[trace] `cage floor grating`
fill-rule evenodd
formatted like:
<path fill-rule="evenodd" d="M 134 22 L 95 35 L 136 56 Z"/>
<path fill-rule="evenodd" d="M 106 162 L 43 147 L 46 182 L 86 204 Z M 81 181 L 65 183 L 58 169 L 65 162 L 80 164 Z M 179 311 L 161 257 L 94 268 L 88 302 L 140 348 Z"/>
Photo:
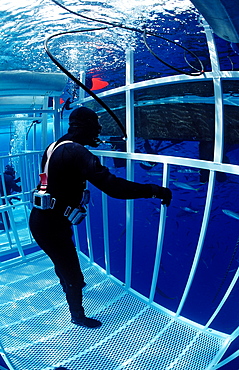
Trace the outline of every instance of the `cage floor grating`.
<path fill-rule="evenodd" d="M 114 282 L 95 266 L 91 266 L 85 258 L 81 262 L 87 284 L 84 290 L 84 306 L 87 315 L 101 320 L 103 324 L 101 328 L 91 329 L 74 326 L 70 321 L 70 316 L 63 292 L 54 273 L 53 265 L 47 256 L 43 255 L 20 265 L 2 270 L 0 274 L 0 294 L 1 298 L 0 311 L 0 333 L 2 352 L 12 370 L 52 370 L 62 366 L 70 370 L 117 370 L 121 369 L 134 370 L 200 370 L 207 369 L 217 353 L 225 347 L 226 335 L 220 335 L 202 331 L 197 327 L 175 319 L 164 312 L 154 309 L 130 294 L 122 287 Z"/>

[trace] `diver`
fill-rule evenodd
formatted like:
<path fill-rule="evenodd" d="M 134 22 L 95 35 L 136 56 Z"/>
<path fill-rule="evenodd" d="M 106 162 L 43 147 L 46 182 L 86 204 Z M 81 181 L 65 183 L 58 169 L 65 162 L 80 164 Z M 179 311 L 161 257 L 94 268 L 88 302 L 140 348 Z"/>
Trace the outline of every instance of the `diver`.
<path fill-rule="evenodd" d="M 153 184 L 142 184 L 125 180 L 110 173 L 107 167 L 101 165 L 100 160 L 87 149 L 86 145 L 96 148 L 100 143 L 99 135 L 101 130 L 97 114 L 93 111 L 85 107 L 80 107 L 72 111 L 69 117 L 69 125 L 68 132 L 57 141 L 48 161 L 49 155 L 49 147 L 45 150 L 42 160 L 42 171 L 44 171 L 46 163 L 48 163 L 47 192 L 54 201 L 50 208 L 46 209 L 36 208 L 42 206 L 33 206 L 30 217 L 30 228 L 34 238 L 38 244 L 50 258 L 54 264 L 56 273 L 64 291 L 71 315 L 71 322 L 77 325 L 92 328 L 101 326 L 101 322 L 93 318 L 87 317 L 82 306 L 82 289 L 85 284 L 74 243 L 72 239 L 73 234 L 70 220 L 71 210 L 75 211 L 81 203 L 87 180 L 99 189 L 114 198 L 123 199 L 150 198 L 162 198 L 162 204 L 169 206 L 172 198 L 172 194 L 170 189 Z"/>
<path fill-rule="evenodd" d="M 14 192 L 21 192 L 21 186 L 20 186 L 16 184 L 20 182 L 21 181 L 19 177 L 16 180 L 15 175 L 15 170 L 13 166 L 9 164 L 5 166 L 5 170 L 3 174 L 4 182 L 7 196 L 11 195 Z M 6 204 L 6 201 L 4 197 L 4 193 L 2 179 L 1 177 L 0 185 L 1 203 L 2 204 Z M 9 230 L 10 228 L 10 220 L 7 212 L 3 212 L 6 219 L 6 223 Z M 0 217 L 1 222 L 0 225 L 0 229 L 2 230 L 4 229 L 3 216 L 1 212 Z M 9 203 L 12 204 L 12 199 L 20 200 L 20 198 L 16 196 L 12 196 L 11 198 L 8 198 Z"/>
<path fill-rule="evenodd" d="M 16 173 L 14 168 L 13 165 L 7 165 L 5 166 L 4 177 L 6 190 L 6 194 L 9 195 L 13 193 L 14 192 L 21 192 L 21 186 L 17 185 L 21 180 L 19 176 L 16 180 Z M 3 194 L 3 191 L 1 186 L 1 194 Z"/>

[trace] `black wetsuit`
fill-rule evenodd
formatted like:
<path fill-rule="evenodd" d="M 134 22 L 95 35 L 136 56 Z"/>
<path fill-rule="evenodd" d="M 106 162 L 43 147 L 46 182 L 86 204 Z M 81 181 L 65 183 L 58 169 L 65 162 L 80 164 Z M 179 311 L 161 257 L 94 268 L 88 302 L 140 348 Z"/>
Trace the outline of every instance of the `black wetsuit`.
<path fill-rule="evenodd" d="M 84 314 L 82 303 L 82 288 L 84 281 L 72 236 L 71 224 L 63 214 L 67 206 L 75 207 L 79 205 L 85 185 L 86 180 L 110 196 L 116 198 L 125 199 L 148 198 L 152 197 L 158 185 L 142 184 L 128 181 L 111 174 L 107 168 L 101 165 L 99 159 L 83 146 L 75 142 L 61 145 L 54 151 L 49 162 L 48 175 L 48 184 L 47 191 L 57 200 L 54 209 L 42 210 L 33 208 L 30 217 L 30 228 L 36 241 L 54 263 L 56 273 L 60 279 L 71 312 L 73 316 Z M 46 153 L 45 151 L 42 162 L 42 170 L 46 161 Z M 67 134 L 63 138 L 58 141 L 69 140 Z"/>

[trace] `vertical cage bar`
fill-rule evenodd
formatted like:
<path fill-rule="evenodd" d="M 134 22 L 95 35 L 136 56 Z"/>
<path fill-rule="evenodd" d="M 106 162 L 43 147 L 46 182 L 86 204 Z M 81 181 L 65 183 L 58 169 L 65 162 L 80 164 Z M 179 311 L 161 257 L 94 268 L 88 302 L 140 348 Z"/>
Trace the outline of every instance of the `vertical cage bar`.
<path fill-rule="evenodd" d="M 210 327 L 209 326 L 215 318 L 223 306 L 230 294 L 235 285 L 236 284 L 239 277 L 239 267 L 238 267 L 236 272 L 229 286 L 219 304 L 215 310 L 213 314 L 206 324 L 205 327 L 206 328 Z"/>
<path fill-rule="evenodd" d="M 214 156 L 214 161 L 221 162 L 222 156 L 223 132 L 223 112 L 222 114 L 223 108 L 221 82 L 219 78 L 220 67 L 217 53 L 213 37 L 210 29 L 208 25 L 204 22 L 204 26 L 206 34 L 212 67 L 214 88 L 215 104 L 215 133 Z M 200 257 L 202 250 L 207 229 L 208 225 L 211 208 L 213 194 L 214 190 L 215 178 L 215 172 L 210 171 L 205 209 L 199 238 L 198 243 L 189 277 L 179 306 L 176 315 L 180 315 L 182 309 L 188 294 L 194 278 Z"/>
<path fill-rule="evenodd" d="M 54 135 L 53 139 L 54 141 L 58 140 L 61 135 L 60 124 L 60 101 L 59 97 L 54 96 L 53 99 L 53 108 L 54 112 L 53 119 Z"/>
<path fill-rule="evenodd" d="M 0 343 L 0 351 L 1 351 L 0 353 L 9 370 L 14 370 L 16 369 L 12 364 L 9 359 L 7 354 L 4 349 L 2 345 Z M 3 369 L 5 368 L 0 367 Z"/>
<path fill-rule="evenodd" d="M 33 127 L 32 143 L 32 150 L 35 151 L 37 147 L 36 142 L 36 136 L 37 138 L 36 131 L 37 131 L 36 124 L 34 124 Z"/>
<path fill-rule="evenodd" d="M 26 188 L 26 193 L 27 193 L 36 187 L 37 183 L 35 179 L 36 179 L 35 173 L 36 175 L 36 169 L 38 169 L 38 163 L 36 163 L 36 156 L 33 154 L 29 153 L 27 156 L 27 168 L 28 176 L 29 186 L 30 187 Z M 24 198 L 25 200 L 25 195 Z"/>
<path fill-rule="evenodd" d="M 9 210 L 9 214 L 10 222 L 13 233 L 17 246 L 18 251 L 21 257 L 25 257 L 25 255 L 19 238 L 17 229 L 15 223 L 13 214 L 12 209 L 11 207 Z"/>
<path fill-rule="evenodd" d="M 19 156 L 20 177 L 21 179 L 21 190 L 23 194 L 23 198 L 25 201 L 25 197 L 24 195 L 27 190 L 30 186 L 30 176 L 32 175 L 31 172 L 26 164 L 27 164 L 27 160 L 28 154 L 27 154 L 23 156 Z"/>
<path fill-rule="evenodd" d="M 6 202 L 7 199 L 6 194 L 6 190 L 4 178 L 3 172 L 4 174 L 4 160 L 5 159 L 1 158 L 1 175 L 0 173 L 1 179 L 3 192 L 3 196 L 0 197 L 0 205 L 4 210 L 4 201 Z M 12 250 L 13 244 L 7 225 L 7 222 L 6 217 L 4 211 L 2 212 L 1 213 L 3 223 L 6 233 L 6 234 L 9 244 L 10 247 Z M 3 202 L 3 198 L 4 200 Z"/>
<path fill-rule="evenodd" d="M 134 200 L 127 200 L 126 203 L 126 257 L 125 274 L 125 278 L 126 290 L 130 287 L 131 283 L 132 261 L 133 237 L 133 228 Z M 126 90 L 126 123 L 127 141 L 126 143 L 127 153 L 131 153 L 134 152 L 134 96 L 133 92 L 130 88 Z M 132 49 L 128 49 L 126 52 L 126 86 L 130 86 L 134 80 L 134 58 Z M 127 161 L 126 172 L 126 176 L 127 180 L 134 181 L 134 167 L 131 159 L 129 158 Z"/>
<path fill-rule="evenodd" d="M 83 89 L 79 87 L 79 94 L 78 98 L 79 102 L 80 102 L 84 100 L 86 93 L 85 95 L 85 90 L 83 90 Z M 83 67 L 81 67 L 82 69 L 80 72 L 80 81 L 84 84 L 85 84 L 86 74 L 86 73 Z"/>
<path fill-rule="evenodd" d="M 220 71 L 220 65 L 218 55 L 215 44 L 213 35 L 211 30 L 209 26 L 205 20 L 203 19 L 202 18 L 202 22 L 204 29 L 207 41 L 209 52 L 211 65 L 212 67 L 212 71 L 215 76 L 219 76 L 218 75 Z"/>
<path fill-rule="evenodd" d="M 47 123 L 48 115 L 47 113 L 43 113 L 42 116 L 42 128 L 41 145 L 41 149 L 45 149 L 47 146 Z M 46 95 L 44 98 L 43 106 L 43 110 L 46 110 L 48 107 L 48 98 Z"/>
<path fill-rule="evenodd" d="M 109 243 L 109 239 L 108 220 L 108 202 L 107 195 L 104 193 L 102 193 L 102 209 L 103 225 L 103 229 L 104 247 L 104 251 L 105 265 L 106 273 L 109 274 L 110 274 L 110 258 Z"/>
<path fill-rule="evenodd" d="M 25 257 L 25 255 L 19 238 L 18 233 L 16 226 L 12 209 L 13 206 L 10 206 L 7 197 L 7 193 L 5 198 L 6 204 L 10 207 L 8 211 L 10 222 L 10 223 L 12 230 L 16 243 L 18 251 L 21 257 Z M 21 176 L 24 174 L 22 173 L 26 174 L 26 168 L 24 159 L 25 155 L 24 157 L 20 155 L 18 158 L 18 160 L 20 164 L 21 172 Z M 25 177 L 24 175 L 22 179 L 21 177 L 21 181 L 23 182 L 23 189 L 25 185 L 25 189 L 26 188 L 26 184 Z M 4 193 L 6 193 L 6 187 L 4 190 Z M 5 188 L 5 183 L 4 186 Z"/>
<path fill-rule="evenodd" d="M 21 185 L 22 201 L 29 201 L 30 197 L 29 196 L 29 189 L 31 189 L 32 177 L 32 172 L 29 168 L 29 156 L 32 157 L 31 153 L 27 153 L 23 156 L 19 156 L 20 173 Z M 29 237 L 32 242 L 32 238 L 28 220 L 29 218 L 29 213 L 28 213 L 26 205 L 24 203 L 23 208 L 24 206 L 24 211 L 26 223 L 26 228 L 28 231 Z"/>
<path fill-rule="evenodd" d="M 132 153 L 134 152 L 134 146 L 135 141 L 134 132 L 134 94 L 133 90 L 130 89 L 130 85 L 133 84 L 134 80 L 134 59 L 133 50 L 129 48 L 126 52 L 126 87 L 128 87 L 126 90 L 126 125 L 127 139 L 126 144 L 127 152 Z"/>
<path fill-rule="evenodd" d="M 93 263 L 94 261 L 93 249 L 92 244 L 91 224 L 90 221 L 90 213 L 88 209 L 88 213 L 85 219 L 86 231 L 87 243 L 89 255 L 90 261 L 90 263 Z"/>
<path fill-rule="evenodd" d="M 212 68 L 213 80 L 214 89 L 215 109 L 215 134 L 214 157 L 214 162 L 221 163 L 223 156 L 223 143 L 224 139 L 223 120 L 223 96 L 221 83 L 220 72 L 220 64 L 218 55 L 213 35 L 211 30 L 208 24 L 204 21 L 203 23 L 209 50 L 210 59 Z"/>
<path fill-rule="evenodd" d="M 221 79 L 219 78 L 214 78 L 213 81 L 214 85 L 215 105 L 215 135 L 214 156 L 214 162 L 221 163 L 223 158 L 223 149 L 224 139 L 223 108 L 223 96 L 222 92 Z"/>
<path fill-rule="evenodd" d="M 189 276 L 179 305 L 176 314 L 177 316 L 180 315 L 182 309 L 187 297 L 193 281 L 199 261 L 203 246 L 209 220 L 210 213 L 212 202 L 214 187 L 215 172 L 211 171 L 210 171 L 206 201 L 203 218 L 198 243 L 193 262 Z"/>
<path fill-rule="evenodd" d="M 104 249 L 105 268 L 107 274 L 110 274 L 110 259 L 109 240 L 109 233 L 108 214 L 108 200 L 107 196 L 103 191 L 102 193 L 102 215 L 103 229 Z M 101 157 L 101 162 L 103 166 L 104 164 L 104 157 Z"/>
<path fill-rule="evenodd" d="M 76 248 L 78 256 L 79 256 L 80 251 L 80 247 L 79 234 L 77 225 L 73 225 L 72 227 L 73 229 L 73 233 L 75 241 Z"/>
<path fill-rule="evenodd" d="M 232 332 L 231 336 L 232 340 L 236 339 L 239 335 L 239 326 Z"/>
<path fill-rule="evenodd" d="M 166 219 L 166 210 L 167 212 L 166 206 L 161 205 L 158 233 L 156 252 L 154 266 L 153 275 L 151 285 L 149 300 L 149 304 L 150 302 L 151 304 L 154 299 L 155 291 L 157 283 L 159 270 L 160 266 L 162 251 L 164 236 L 165 227 Z M 169 178 L 169 173 L 170 173 L 168 164 L 164 163 L 163 174 L 163 186 L 166 187 L 168 186 Z"/>

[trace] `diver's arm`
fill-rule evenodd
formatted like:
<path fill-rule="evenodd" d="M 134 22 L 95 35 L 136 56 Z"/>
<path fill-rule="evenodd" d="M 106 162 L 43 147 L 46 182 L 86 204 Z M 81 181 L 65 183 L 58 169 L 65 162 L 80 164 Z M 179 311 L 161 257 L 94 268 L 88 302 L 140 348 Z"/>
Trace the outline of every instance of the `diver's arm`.
<path fill-rule="evenodd" d="M 172 197 L 171 191 L 167 188 L 164 188 L 154 184 L 143 184 L 126 180 L 120 177 L 116 177 L 115 175 L 111 174 L 107 167 L 101 165 L 99 160 L 97 157 L 93 156 L 90 161 L 88 169 L 89 169 L 87 179 L 95 186 L 111 197 L 121 199 L 153 198 L 158 198 L 163 199 L 162 205 L 163 204 L 169 205 Z"/>
<path fill-rule="evenodd" d="M 13 180 L 11 183 L 11 187 L 12 191 L 19 192 L 21 192 L 21 186 L 17 185 L 15 181 Z"/>
<path fill-rule="evenodd" d="M 5 184 L 7 195 L 9 195 L 13 192 L 11 191 L 20 192 L 21 192 L 21 186 L 17 185 L 14 179 L 11 175 L 7 175 L 5 174 L 4 176 Z"/>

